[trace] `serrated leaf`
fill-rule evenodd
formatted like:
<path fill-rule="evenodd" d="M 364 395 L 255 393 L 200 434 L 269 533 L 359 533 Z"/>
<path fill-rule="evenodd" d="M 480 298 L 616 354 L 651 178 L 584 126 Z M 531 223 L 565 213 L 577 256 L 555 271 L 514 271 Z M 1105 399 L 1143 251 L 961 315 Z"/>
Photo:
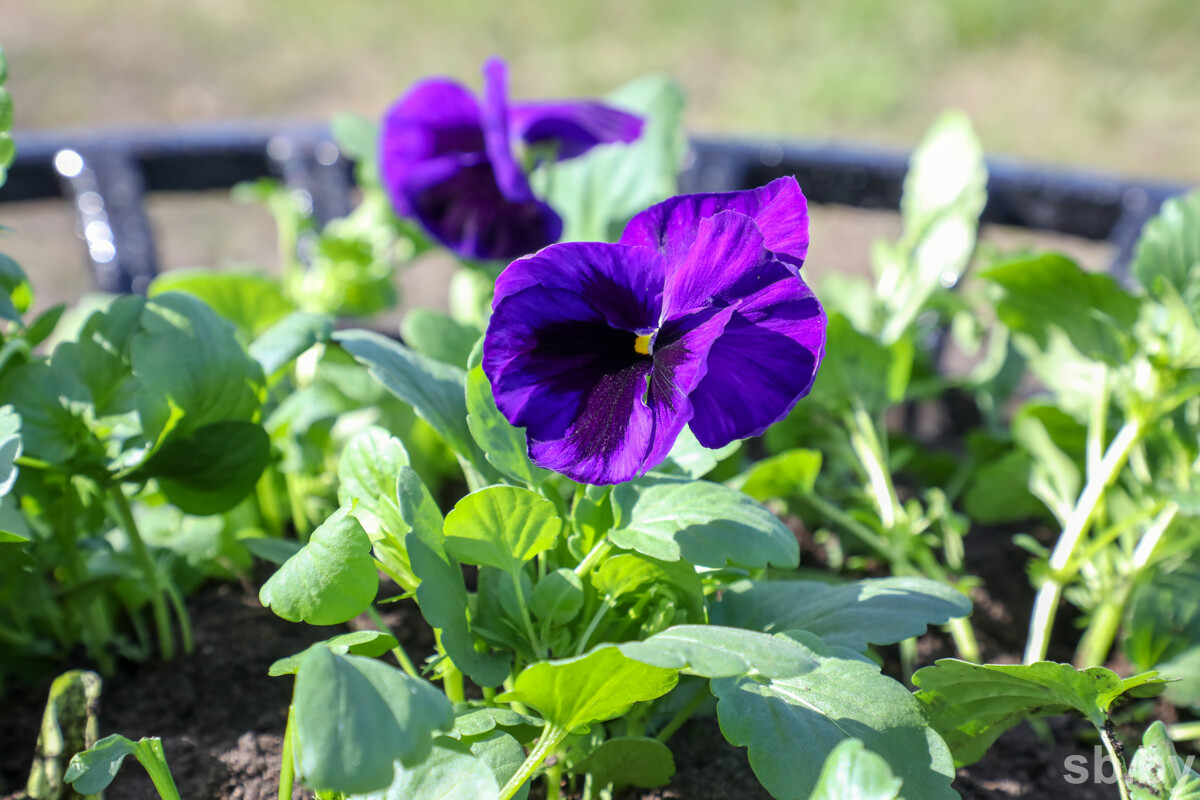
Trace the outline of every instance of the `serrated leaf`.
<path fill-rule="evenodd" d="M 798 643 L 810 649 L 818 664 L 817 669 L 789 678 L 776 680 L 752 677 L 724 678 L 711 681 L 712 692 L 718 697 L 717 712 L 723 734 L 734 745 L 747 747 L 752 768 L 762 784 L 774 797 L 788 800 L 808 797 L 816 787 L 821 765 L 840 742 L 852 738 L 861 740 L 866 748 L 882 757 L 903 781 L 910 800 L 952 800 L 958 796 L 951 787 L 955 771 L 946 746 L 926 722 L 920 705 L 901 684 L 880 674 L 878 666 L 849 649 L 824 646 L 814 635 L 798 634 Z"/>
<path fill-rule="evenodd" d="M 899 795 L 903 782 L 894 775 L 883 758 L 865 748 L 862 742 L 856 739 L 846 739 L 836 746 L 827 757 L 810 800 L 895 800 Z"/>
<path fill-rule="evenodd" d="M 430 757 L 434 732 L 448 730 L 453 726 L 453 710 L 443 694 L 425 681 L 411 677 L 375 659 L 335 654 L 324 646 L 310 649 L 297 670 L 293 703 L 298 775 L 310 788 L 354 794 L 382 790 L 392 784 L 396 763 L 410 769 Z"/>
<path fill-rule="evenodd" d="M 970 613 L 972 604 L 962 593 L 941 582 L 915 577 L 890 577 L 835 584 L 811 581 L 739 581 L 726 588 L 720 600 L 710 607 L 710 616 L 714 623 L 774 633 L 801 630 L 817 635 L 827 644 L 865 653 L 869 644 L 886 645 L 921 635 L 929 625 L 942 624 Z"/>
<path fill-rule="evenodd" d="M 625 656 L 647 664 L 679 670 L 688 670 L 705 678 L 723 678 L 752 675 L 774 678 L 787 678 L 813 670 L 819 665 L 809 649 L 791 639 L 742 629 L 712 625 L 683 625 L 670 628 L 641 641 L 616 645 Z"/>
<path fill-rule="evenodd" d="M 1149 672 L 1123 680 L 1115 673 L 1101 666 L 1079 671 L 1070 665 L 1044 661 L 1029 665 L 978 665 L 953 659 L 943 659 L 913 674 L 912 681 L 920 689 L 915 696 L 927 709 L 931 725 L 942 735 L 960 766 L 975 763 L 1001 734 L 1024 719 L 1076 711 L 1102 730 L 1112 703 L 1122 696 L 1147 697 L 1162 692 L 1167 683 Z"/>
<path fill-rule="evenodd" d="M 663 481 L 645 485 L 626 483 L 615 487 L 612 494 L 616 518 L 610 540 L 617 545 L 666 561 L 685 560 L 695 565 L 720 568 L 732 564 L 749 567 L 796 567 L 799 562 L 799 547 L 794 535 L 774 514 L 745 494 L 721 485 L 702 481 Z"/>
<path fill-rule="evenodd" d="M 678 681 L 677 670 L 653 666 L 628 658 L 614 646 L 603 645 L 582 656 L 569 659 L 541 662 L 528 666 L 517 676 L 513 690 L 496 697 L 499 702 L 520 702 L 535 709 L 549 724 L 568 732 L 622 715 L 635 703 L 654 699 L 668 693 Z"/>
<path fill-rule="evenodd" d="M 460 500 L 446 517 L 444 529 L 446 551 L 461 562 L 493 567 L 510 573 L 537 555 L 553 547 L 562 531 L 562 522 L 553 503 L 530 489 L 508 486 L 492 486 L 472 493 Z"/>
<path fill-rule="evenodd" d="M 498 410 L 490 384 L 481 367 L 476 366 L 467 373 L 466 393 L 469 429 L 489 462 L 506 475 L 530 486 L 537 486 L 550 475 L 548 471 L 533 464 L 528 455 L 528 447 L 524 430 L 513 427 Z"/>
<path fill-rule="evenodd" d="M 397 646 L 397 640 L 389 634 L 373 630 L 363 630 L 340 635 L 314 644 L 300 652 L 277 660 L 269 666 L 268 675 L 273 677 L 296 673 L 305 657 L 312 648 L 323 647 L 338 655 L 354 655 L 372 658 L 382 656 Z"/>
<path fill-rule="evenodd" d="M 278 569 L 262 587 L 259 594 L 260 602 L 284 619 L 316 625 L 329 625 L 343 623 L 363 612 L 374 601 L 378 588 L 378 574 L 370 554 L 371 541 L 356 519 L 350 515 L 350 507 L 343 507 L 313 531 L 308 543 Z"/>
<path fill-rule="evenodd" d="M 354 503 L 352 514 L 361 524 L 373 543 L 375 555 L 394 579 L 407 588 L 416 585 L 405 542 L 409 528 L 400 511 L 397 484 L 400 469 L 409 464 L 408 454 L 402 442 L 379 426 L 370 426 L 357 433 L 346 445 L 338 462 L 338 502 L 344 506 Z"/>
<path fill-rule="evenodd" d="M 413 572 L 419 581 L 416 591 L 417 602 L 425 619 L 432 627 L 441 631 L 441 643 L 458 668 L 480 686 L 494 687 L 500 685 L 509 675 L 510 654 L 481 652 L 476 649 L 469 599 L 461 567 L 446 551 L 441 513 L 428 490 L 411 467 L 403 466 L 398 477 L 398 495 L 402 517 L 411 528 L 405 540 Z"/>
<path fill-rule="evenodd" d="M 608 739 L 572 768 L 572 772 L 577 775 L 591 774 L 593 785 L 604 786 L 611 783 L 617 788 L 632 786 L 643 788 L 653 788 L 667 785 L 675 772 L 675 764 L 670 749 L 665 745 L 652 738 L 627 736 Z"/>
<path fill-rule="evenodd" d="M 1142 744 L 1130 763 L 1128 774 L 1132 800 L 1200 800 L 1200 775 L 1191 767 L 1196 756 L 1190 756 L 1185 760 L 1178 755 L 1162 721 L 1154 721 L 1144 734 Z"/>

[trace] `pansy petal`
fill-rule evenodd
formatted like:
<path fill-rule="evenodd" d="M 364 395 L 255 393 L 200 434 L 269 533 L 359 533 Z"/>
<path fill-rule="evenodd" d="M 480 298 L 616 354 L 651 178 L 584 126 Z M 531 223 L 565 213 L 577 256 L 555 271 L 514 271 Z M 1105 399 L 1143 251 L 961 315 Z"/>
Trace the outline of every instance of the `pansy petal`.
<path fill-rule="evenodd" d="M 707 355 L 707 374 L 689 397 L 695 411 L 689 426 L 704 447 L 718 448 L 734 440 L 761 434 L 772 424 L 782 419 L 811 388 L 824 350 L 826 317 L 816 298 L 800 278 L 796 276 L 772 284 L 736 310 Z"/>
<path fill-rule="evenodd" d="M 806 257 L 809 240 L 809 224 L 807 202 L 795 179 L 789 176 L 780 178 L 763 187 L 748 191 L 677 196 L 655 205 L 636 215 L 626 227 L 620 240 L 623 244 L 652 247 L 664 253 L 673 264 L 679 262 L 690 249 L 701 221 L 724 211 L 735 211 L 753 218 L 763 234 L 766 248 L 774 253 L 776 257 L 798 269 Z"/>
<path fill-rule="evenodd" d="M 525 428 L 532 439 L 555 439 L 564 435 L 597 385 L 612 385 L 615 375 L 631 370 L 645 376 L 652 359 L 635 351 L 635 333 L 613 329 L 592 303 L 573 291 L 533 286 L 509 296 L 496 305 L 484 342 L 483 368 L 492 385 L 498 407 L 511 424 Z"/>
<path fill-rule="evenodd" d="M 396 102 L 384 115 L 380 138 L 380 160 L 382 180 L 400 214 L 412 213 L 405 194 L 400 190 L 412 169 L 428 159 L 458 153 L 483 152 L 484 140 L 478 105 L 473 95 L 461 85 L 448 79 L 435 78 L 420 82 Z"/>
<path fill-rule="evenodd" d="M 737 212 L 725 211 L 699 221 L 691 247 L 669 275 L 664 292 L 664 319 L 709 307 L 737 306 L 776 281 L 795 278 L 795 273 L 776 259 L 764 246 L 764 238 L 757 225 L 751 218 Z"/>
<path fill-rule="evenodd" d="M 613 143 L 628 143 L 636 140 L 642 132 L 643 120 L 637 116 L 596 101 L 517 102 L 510 106 L 509 123 L 513 134 L 529 146 L 554 145 L 557 160 L 564 160 L 580 156 L 597 145 Z"/>
<path fill-rule="evenodd" d="M 500 275 L 496 283 L 494 308 L 505 298 L 532 286 L 538 286 L 575 292 L 600 310 L 612 327 L 639 333 L 648 333 L 659 321 L 666 263 L 662 256 L 653 250 L 605 243 L 561 243 L 514 262 Z"/>
<path fill-rule="evenodd" d="M 412 169 L 399 190 L 411 208 L 411 212 L 436 239 L 452 251 L 464 257 L 489 260 L 512 259 L 536 251 L 557 240 L 562 233 L 562 220 L 548 204 L 532 199 L 521 202 L 511 201 L 500 192 L 492 166 L 481 155 L 449 157 L 427 161 Z"/>
<path fill-rule="evenodd" d="M 495 172 L 497 183 L 502 194 L 508 199 L 519 202 L 533 199 L 533 194 L 526 177 L 513 152 L 510 136 L 510 113 L 507 90 L 507 67 L 504 61 L 498 58 L 491 58 L 485 63 L 483 101 L 481 115 L 486 151 Z"/>
<path fill-rule="evenodd" d="M 732 310 L 711 309 L 684 321 L 677 322 L 668 337 L 668 343 L 655 350 L 652 369 L 649 360 L 637 362 L 634 367 L 607 374 L 590 390 L 574 422 L 560 439 L 546 441 L 529 435 L 529 453 L 537 465 L 560 472 L 581 483 L 612 484 L 632 479 L 659 464 L 667 456 L 679 433 L 693 414 L 687 394 L 703 379 L 708 349 L 717 341 Z"/>

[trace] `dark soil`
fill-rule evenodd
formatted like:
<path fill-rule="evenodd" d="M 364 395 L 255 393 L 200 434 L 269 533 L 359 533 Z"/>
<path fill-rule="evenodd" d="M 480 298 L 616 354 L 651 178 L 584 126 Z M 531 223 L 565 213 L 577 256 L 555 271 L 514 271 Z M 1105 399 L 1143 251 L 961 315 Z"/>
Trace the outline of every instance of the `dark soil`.
<path fill-rule="evenodd" d="M 119 732 L 131 738 L 159 735 L 184 800 L 272 800 L 276 797 L 282 735 L 291 686 L 289 678 L 268 678 L 267 668 L 275 659 L 298 651 L 339 630 L 291 624 L 277 618 L 238 586 L 224 585 L 204 591 L 189 601 L 196 637 L 195 654 L 169 663 L 128 665 L 105 682 L 101 706 L 101 735 Z M 982 762 L 960 772 L 955 786 L 967 800 L 1052 797 L 1056 800 L 1093 800 L 1116 797 L 1115 786 L 1094 783 L 1072 784 L 1064 780 L 1066 757 L 1079 754 L 1092 764 L 1091 744 L 1077 742 L 1080 726 L 1070 721 L 1051 727 L 1049 744 L 1039 739 L 1027 724 L 1002 736 Z M 744 751 L 724 742 L 712 718 L 689 723 L 671 740 L 679 769 L 669 788 L 625 795 L 625 800 L 767 800 L 749 767 Z M 0 703 L 0 788 L 6 800 L 17 798 L 27 774 L 49 682 L 11 694 Z M 415 655 L 432 646 L 425 627 L 407 602 L 388 607 L 387 621 L 404 639 L 414 633 L 411 650 Z M 135 763 L 128 762 L 107 794 L 118 800 L 153 800 L 156 796 L 148 779 Z M 920 650 L 922 662 L 948 654 L 939 635 L 924 638 Z"/>

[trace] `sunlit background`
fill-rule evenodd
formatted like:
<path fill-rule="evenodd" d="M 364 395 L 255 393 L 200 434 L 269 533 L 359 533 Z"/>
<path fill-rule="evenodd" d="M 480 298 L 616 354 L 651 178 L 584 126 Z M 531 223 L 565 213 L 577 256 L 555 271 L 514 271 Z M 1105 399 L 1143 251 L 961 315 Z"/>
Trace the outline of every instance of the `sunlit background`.
<path fill-rule="evenodd" d="M 0 0 L 0 42 L 7 54 L 18 129 L 191 124 L 244 119 L 323 120 L 342 110 L 374 116 L 418 77 L 440 72 L 478 86 L 478 66 L 492 53 L 509 59 L 516 97 L 597 95 L 645 72 L 669 72 L 688 94 L 687 126 L 694 132 L 858 141 L 907 150 L 943 108 L 961 108 L 970 115 L 989 152 L 1056 164 L 1182 181 L 1200 181 L 1200 1 L 1190 0 L 817 0 L 579 2 L 442 0 L 428 3 L 367 0 Z M 149 203 L 165 266 L 271 261 L 273 243 L 267 215 L 228 207 L 223 197 L 155 198 Z M 61 204 L 38 203 L 0 209 L 12 233 L 4 247 L 30 267 L 45 291 L 62 268 L 76 272 L 85 286 L 78 243 L 70 240 L 70 214 Z M 832 215 L 823 229 L 815 224 L 813 262 L 864 262 L 872 237 L 891 231 L 889 215 Z M 1105 253 L 1084 249 L 1102 265 Z"/>

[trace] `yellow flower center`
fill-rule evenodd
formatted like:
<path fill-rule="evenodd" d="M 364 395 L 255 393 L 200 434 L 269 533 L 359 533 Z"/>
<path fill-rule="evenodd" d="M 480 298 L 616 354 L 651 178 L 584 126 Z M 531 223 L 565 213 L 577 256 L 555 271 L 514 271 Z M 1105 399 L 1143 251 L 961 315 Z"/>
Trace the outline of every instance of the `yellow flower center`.
<path fill-rule="evenodd" d="M 634 345 L 635 352 L 645 355 L 650 355 L 650 346 L 651 334 L 637 336 Z"/>

